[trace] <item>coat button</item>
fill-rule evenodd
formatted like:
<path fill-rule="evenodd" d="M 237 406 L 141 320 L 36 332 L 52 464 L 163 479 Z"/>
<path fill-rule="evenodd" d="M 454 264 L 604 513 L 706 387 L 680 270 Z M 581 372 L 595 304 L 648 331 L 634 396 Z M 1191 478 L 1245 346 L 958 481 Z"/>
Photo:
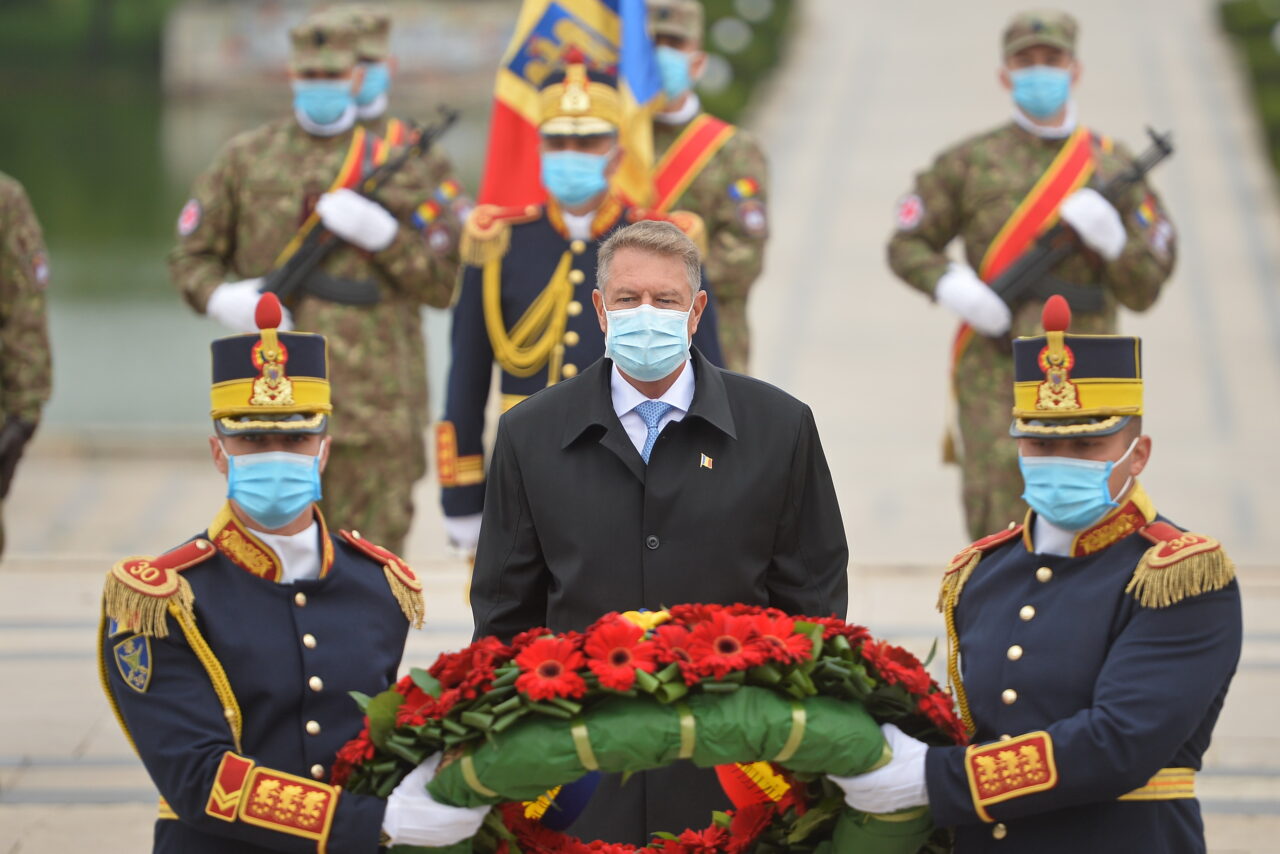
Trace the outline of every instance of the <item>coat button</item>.
<path fill-rule="evenodd" d="M 575 364 L 567 363 L 562 366 L 561 373 L 564 378 L 571 378 L 577 375 L 578 369 Z"/>
<path fill-rule="evenodd" d="M 577 316 L 581 314 L 583 310 L 583 307 L 582 303 L 576 300 L 571 300 L 566 307 L 566 311 L 569 316 Z"/>
<path fill-rule="evenodd" d="M 1023 648 L 1019 645 L 1014 645 L 1010 646 L 1007 652 L 1007 658 L 1011 661 L 1018 661 L 1023 655 Z"/>
<path fill-rule="evenodd" d="M 1053 570 L 1048 567 L 1039 567 L 1036 572 L 1036 577 L 1039 582 L 1046 583 L 1052 579 L 1053 575 Z"/>
<path fill-rule="evenodd" d="M 992 835 L 995 840 L 1003 840 L 1007 835 L 1008 831 L 1006 825 L 1002 823 L 996 823 L 992 829 Z"/>
<path fill-rule="evenodd" d="M 1019 616 L 1022 621 L 1031 621 L 1036 615 L 1036 610 L 1034 606 L 1030 605 L 1024 605 L 1019 611 Z"/>
<path fill-rule="evenodd" d="M 210 547 L 210 544 L 206 541 L 202 539 L 196 539 L 195 544 L 196 548 L 201 551 L 206 550 Z"/>
<path fill-rule="evenodd" d="M 1017 701 L 1018 697 L 1017 691 L 1013 689 L 1005 689 L 1001 695 L 1002 702 L 1006 705 L 1012 705 Z"/>
<path fill-rule="evenodd" d="M 319 734 L 321 731 L 321 726 L 316 720 L 310 720 L 304 725 L 307 733 L 314 736 Z"/>
<path fill-rule="evenodd" d="M 311 633 L 305 633 L 301 639 L 304 646 L 309 649 L 314 649 L 317 644 L 316 638 Z"/>
<path fill-rule="evenodd" d="M 571 330 L 567 330 L 562 338 L 565 345 L 570 347 L 578 345 L 580 342 L 580 336 L 578 332 Z"/>
<path fill-rule="evenodd" d="M 316 764 L 311 767 L 310 772 L 313 778 L 319 780 L 323 779 L 325 772 L 324 766 L 320 764 Z"/>
<path fill-rule="evenodd" d="M 301 607 L 305 607 L 307 603 L 307 599 L 306 594 L 300 591 L 295 593 L 294 600 L 296 606 Z"/>
<path fill-rule="evenodd" d="M 309 677 L 308 684 L 309 688 L 314 692 L 319 692 L 323 690 L 323 682 L 320 677 L 316 676 Z"/>
<path fill-rule="evenodd" d="M 652 534 L 645 538 L 645 544 L 649 549 L 654 550 L 658 549 L 660 545 L 660 541 L 657 536 Z"/>
<path fill-rule="evenodd" d="M 574 239 L 570 245 L 570 251 L 576 255 L 580 255 L 585 251 L 586 247 L 585 242 L 579 239 Z"/>
<path fill-rule="evenodd" d="M 572 284 L 579 284 L 583 282 L 585 275 L 581 270 L 574 269 L 569 272 L 568 279 Z"/>

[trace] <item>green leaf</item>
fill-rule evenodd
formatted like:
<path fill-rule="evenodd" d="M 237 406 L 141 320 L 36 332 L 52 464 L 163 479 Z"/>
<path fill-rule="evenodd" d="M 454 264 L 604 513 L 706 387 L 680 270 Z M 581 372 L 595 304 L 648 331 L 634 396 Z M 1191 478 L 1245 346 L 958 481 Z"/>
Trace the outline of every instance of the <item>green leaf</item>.
<path fill-rule="evenodd" d="M 520 708 L 522 705 L 522 699 L 518 696 L 513 696 L 494 706 L 492 710 L 493 714 L 501 716 Z"/>
<path fill-rule="evenodd" d="M 506 665 L 495 671 L 495 678 L 492 683 L 492 688 L 501 688 L 513 684 L 519 676 L 520 671 L 518 665 Z"/>
<path fill-rule="evenodd" d="M 700 683 L 700 687 L 707 693 L 720 693 L 724 694 L 736 692 L 742 687 L 741 683 L 728 681 L 707 681 Z"/>
<path fill-rule="evenodd" d="M 643 670 L 636 669 L 636 687 L 643 692 L 651 694 L 655 693 L 662 684 L 659 679 Z"/>
<path fill-rule="evenodd" d="M 527 708 L 519 707 L 514 710 L 507 713 L 496 719 L 491 728 L 490 733 L 500 733 L 506 729 L 517 720 L 524 716 L 527 712 Z"/>
<path fill-rule="evenodd" d="M 361 712 L 367 714 L 367 708 L 372 698 L 368 695 L 358 691 L 351 691 L 347 693 L 356 703 Z"/>
<path fill-rule="evenodd" d="M 374 697 L 367 703 L 366 712 L 369 719 L 370 739 L 378 748 L 384 748 L 387 738 L 394 728 L 396 713 L 405 698 L 394 689 L 387 689 Z"/>
<path fill-rule="evenodd" d="M 713 811 L 712 816 L 712 821 L 714 825 L 723 828 L 728 829 L 733 818 L 727 813 L 722 811 Z"/>
<path fill-rule="evenodd" d="M 786 839 L 787 844 L 795 844 L 803 841 L 824 827 L 827 823 L 835 820 L 845 805 L 840 799 L 831 798 L 822 801 L 808 810 L 805 814 L 798 819 Z"/>
<path fill-rule="evenodd" d="M 442 684 L 436 678 L 432 676 L 424 669 L 415 667 L 410 670 L 410 676 L 414 684 L 425 693 L 434 698 L 438 698 L 441 694 L 443 690 Z"/>
<path fill-rule="evenodd" d="M 927 656 L 922 665 L 927 668 L 933 660 L 936 654 L 938 646 L 938 638 L 935 636 Z"/>
<path fill-rule="evenodd" d="M 487 731 L 492 727 L 495 719 L 493 714 L 476 711 L 463 712 L 460 716 L 460 720 L 463 724 L 480 730 Z"/>
<path fill-rule="evenodd" d="M 670 682 L 661 685 L 654 695 L 661 703 L 668 704 L 680 699 L 689 693 L 689 688 L 684 684 L 680 682 Z"/>
<path fill-rule="evenodd" d="M 777 668 L 771 664 L 766 664 L 749 669 L 747 673 L 748 680 L 756 684 L 767 686 L 775 686 L 782 681 L 783 675 Z"/>
<path fill-rule="evenodd" d="M 680 669 L 678 663 L 673 662 L 655 674 L 655 677 L 661 682 L 668 683 L 679 678 L 680 674 Z"/>
<path fill-rule="evenodd" d="M 571 720 L 575 715 L 566 710 L 557 706 L 546 703 L 538 702 L 530 702 L 527 707 L 537 713 L 564 720 Z"/>
<path fill-rule="evenodd" d="M 574 715 L 581 713 L 582 709 L 582 704 L 565 698 L 557 697 L 551 697 L 548 702 Z"/>

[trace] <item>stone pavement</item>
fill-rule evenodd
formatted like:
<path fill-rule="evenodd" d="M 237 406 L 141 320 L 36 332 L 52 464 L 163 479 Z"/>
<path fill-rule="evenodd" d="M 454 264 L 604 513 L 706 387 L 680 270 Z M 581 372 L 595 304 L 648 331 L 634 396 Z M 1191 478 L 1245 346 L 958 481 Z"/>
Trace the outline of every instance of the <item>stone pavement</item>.
<path fill-rule="evenodd" d="M 994 81 L 998 29 L 1017 4 L 806 0 L 801 7 L 801 32 L 755 123 L 773 154 L 774 238 L 766 276 L 752 304 L 759 373 L 813 405 L 837 483 L 853 552 L 851 618 L 925 656 L 942 631 L 932 607 L 939 565 L 963 543 L 956 472 L 938 463 L 937 448 L 946 409 L 945 371 L 951 321 L 889 275 L 882 258 L 896 198 L 943 143 L 1002 121 L 1009 107 Z M 1179 152 L 1156 177 L 1181 232 L 1180 270 L 1153 313 L 1125 321 L 1146 339 L 1149 424 L 1158 448 L 1146 485 L 1165 512 L 1225 541 L 1239 564 L 1246 597 L 1244 658 L 1199 784 L 1214 854 L 1273 852 L 1280 834 L 1280 745 L 1270 704 L 1280 699 L 1280 563 L 1265 546 L 1266 519 L 1275 516 L 1280 457 L 1265 451 L 1280 408 L 1280 307 L 1277 247 L 1280 207 L 1230 55 L 1212 20 L 1209 0 L 1079 0 L 1085 77 L 1079 95 L 1084 119 L 1140 148 L 1143 123 L 1174 128 Z M 101 575 L 120 556 L 157 551 L 194 533 L 211 517 L 222 493 L 194 421 L 187 436 L 138 438 L 51 424 L 25 461 L 6 509 L 10 543 L 0 579 L 0 854 L 83 849 L 110 854 L 147 850 L 155 794 L 100 697 L 92 648 Z M 407 554 L 427 582 L 429 626 L 410 640 L 406 661 L 417 665 L 470 639 L 465 565 L 446 556 L 433 485 L 419 486 L 419 515 Z"/>

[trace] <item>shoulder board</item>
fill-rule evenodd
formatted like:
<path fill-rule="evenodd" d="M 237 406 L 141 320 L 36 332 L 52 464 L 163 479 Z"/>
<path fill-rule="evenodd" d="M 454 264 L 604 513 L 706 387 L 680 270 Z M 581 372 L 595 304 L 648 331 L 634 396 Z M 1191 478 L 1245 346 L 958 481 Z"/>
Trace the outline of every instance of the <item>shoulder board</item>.
<path fill-rule="evenodd" d="M 194 597 L 189 584 L 179 573 L 212 557 L 215 551 L 207 539 L 198 538 L 155 558 L 137 556 L 118 561 L 108 574 L 104 589 L 104 609 L 107 616 L 116 621 L 120 629 L 150 636 L 165 637 L 168 633 L 166 617 L 171 602 L 187 615 L 191 617 Z"/>
<path fill-rule="evenodd" d="M 652 209 L 642 208 L 633 208 L 628 211 L 627 218 L 632 223 L 644 220 L 649 220 L 670 222 L 682 230 L 695 244 L 704 257 L 707 252 L 707 242 L 705 222 L 701 216 L 694 212 L 683 210 L 676 210 L 665 213 Z"/>
<path fill-rule="evenodd" d="M 421 581 L 407 563 L 390 551 L 363 538 L 358 532 L 341 530 L 340 535 L 349 545 L 383 566 L 385 575 L 392 592 L 408 620 L 418 629 L 422 626 L 425 614 Z"/>
<path fill-rule="evenodd" d="M 1167 522 L 1156 521 L 1140 529 L 1139 533 L 1153 544 L 1142 557 L 1125 591 L 1132 594 L 1143 607 L 1160 608 L 1175 604 L 1188 597 L 1221 589 L 1229 584 L 1235 576 L 1234 564 L 1216 539 L 1182 530 Z"/>
<path fill-rule="evenodd" d="M 964 584 L 984 554 L 1020 536 L 1023 530 L 1023 524 L 1011 525 L 1005 530 L 989 535 L 972 543 L 951 559 L 943 577 L 937 605 L 939 610 L 943 611 L 949 600 L 957 599 Z"/>
<path fill-rule="evenodd" d="M 542 209 L 540 205 L 504 206 L 481 204 L 473 209 L 465 222 L 460 247 L 460 252 L 463 263 L 473 266 L 481 266 L 490 261 L 502 258 L 508 249 L 510 237 L 509 230 L 511 225 L 529 222 L 535 219 L 541 214 Z"/>

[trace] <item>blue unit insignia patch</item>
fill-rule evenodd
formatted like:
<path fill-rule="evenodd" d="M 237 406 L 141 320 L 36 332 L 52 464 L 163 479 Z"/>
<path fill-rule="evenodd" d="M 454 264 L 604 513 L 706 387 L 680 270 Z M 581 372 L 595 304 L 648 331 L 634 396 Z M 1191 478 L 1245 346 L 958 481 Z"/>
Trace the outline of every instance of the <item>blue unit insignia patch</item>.
<path fill-rule="evenodd" d="M 144 635 L 134 635 L 114 645 L 113 649 L 115 662 L 124 681 L 128 686 L 139 693 L 146 693 L 151 676 L 151 661 L 150 638 Z"/>

